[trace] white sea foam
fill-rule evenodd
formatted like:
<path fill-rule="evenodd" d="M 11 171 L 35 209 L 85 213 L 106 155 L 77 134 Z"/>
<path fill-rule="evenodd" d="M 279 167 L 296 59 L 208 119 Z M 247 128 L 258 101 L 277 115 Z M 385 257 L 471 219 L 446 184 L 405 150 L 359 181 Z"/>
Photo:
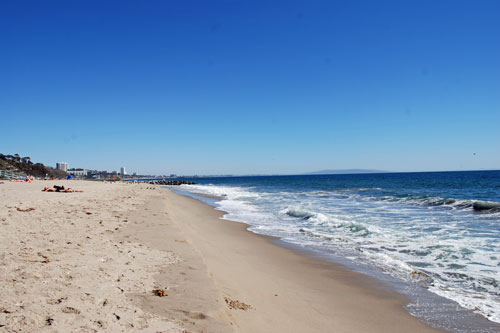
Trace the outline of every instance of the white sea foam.
<path fill-rule="evenodd" d="M 289 242 L 302 246 L 324 249 L 358 261 L 371 263 L 387 273 L 400 278 L 410 280 L 423 279 L 431 292 L 456 301 L 463 306 L 483 315 L 493 321 L 500 322 L 500 302 L 498 288 L 500 281 L 500 235 L 492 233 L 493 227 L 478 230 L 468 227 L 471 219 L 483 218 L 486 223 L 499 223 L 496 214 L 469 216 L 470 212 L 461 208 L 470 209 L 471 202 L 466 200 L 445 200 L 438 198 L 411 197 L 400 199 L 392 197 L 379 197 L 375 199 L 357 193 L 383 190 L 372 188 L 331 192 L 322 191 L 310 192 L 266 192 L 261 189 L 237 186 L 190 185 L 181 187 L 189 191 L 226 198 L 217 202 L 217 208 L 227 212 L 223 218 L 248 223 L 252 232 L 280 237 Z M 437 204 L 451 206 L 453 210 L 434 208 Z"/>

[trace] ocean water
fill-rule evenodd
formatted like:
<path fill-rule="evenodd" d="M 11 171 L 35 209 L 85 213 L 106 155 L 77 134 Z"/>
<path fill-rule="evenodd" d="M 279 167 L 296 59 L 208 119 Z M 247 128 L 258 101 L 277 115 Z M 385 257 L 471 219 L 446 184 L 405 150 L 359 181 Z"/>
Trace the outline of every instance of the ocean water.
<path fill-rule="evenodd" d="M 183 185 L 176 190 L 190 195 L 205 194 L 219 196 L 223 200 L 212 200 L 210 204 L 226 212 L 224 219 L 247 223 L 252 232 L 279 237 L 283 242 L 326 256 L 332 256 L 354 264 L 369 267 L 373 271 L 405 283 L 407 290 L 418 288 L 456 302 L 463 308 L 487 318 L 493 326 L 484 325 L 475 331 L 491 331 L 500 328 L 492 323 L 500 323 L 500 171 L 473 171 L 465 172 L 396 173 L 378 174 L 196 178 L 199 185 Z M 409 310 L 422 317 L 429 316 L 428 321 L 440 321 L 418 304 L 410 304 Z M 452 310 L 442 316 L 454 322 Z M 441 327 L 456 330 L 460 328 L 445 325 Z M 473 331 L 471 327 L 461 327 L 465 331 Z M 463 319 L 463 312 L 457 311 Z"/>

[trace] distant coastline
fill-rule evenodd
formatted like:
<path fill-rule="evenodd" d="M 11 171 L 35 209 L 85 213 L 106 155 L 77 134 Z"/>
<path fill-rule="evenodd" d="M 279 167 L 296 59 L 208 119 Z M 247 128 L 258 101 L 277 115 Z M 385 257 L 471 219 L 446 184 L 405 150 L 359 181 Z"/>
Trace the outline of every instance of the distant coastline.
<path fill-rule="evenodd" d="M 312 172 L 304 173 L 301 175 L 318 175 L 339 174 L 363 174 L 382 173 L 392 173 L 392 171 L 377 170 L 367 169 L 339 169 L 335 170 L 327 169 L 325 170 L 316 171 Z"/>

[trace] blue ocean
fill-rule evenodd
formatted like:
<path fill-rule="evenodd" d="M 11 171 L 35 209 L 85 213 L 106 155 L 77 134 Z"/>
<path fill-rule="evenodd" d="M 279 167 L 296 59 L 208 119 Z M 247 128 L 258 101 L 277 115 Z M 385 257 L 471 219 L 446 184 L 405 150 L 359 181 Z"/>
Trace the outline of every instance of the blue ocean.
<path fill-rule="evenodd" d="M 377 174 L 274 176 L 193 178 L 199 185 L 184 185 L 175 189 L 181 193 L 197 197 L 226 212 L 225 219 L 247 223 L 252 232 L 278 237 L 283 242 L 321 256 L 336 258 L 359 269 L 400 281 L 408 290 L 421 289 L 449 300 L 455 305 L 488 319 L 490 323 L 500 322 L 500 171 L 470 171 L 462 172 L 393 173 Z M 409 310 L 420 316 L 427 316 L 420 303 L 427 302 L 417 298 L 409 306 Z M 204 199 L 200 194 L 220 197 L 221 199 Z M 428 314 L 431 322 L 433 314 Z"/>

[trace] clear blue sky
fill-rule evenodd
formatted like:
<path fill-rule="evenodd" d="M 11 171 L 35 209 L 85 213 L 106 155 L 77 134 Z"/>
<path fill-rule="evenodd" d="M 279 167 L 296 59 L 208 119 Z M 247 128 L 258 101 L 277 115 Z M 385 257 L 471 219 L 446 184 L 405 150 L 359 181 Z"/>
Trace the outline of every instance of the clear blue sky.
<path fill-rule="evenodd" d="M 53 165 L 59 161 L 69 162 L 70 166 L 104 170 L 117 170 L 125 165 L 128 172 L 194 174 L 298 173 L 323 169 L 363 168 L 402 171 L 500 169 L 500 1 L 438 1 L 371 1 L 21 1 L 3 1 L 0 5 L 0 152 L 32 156 L 33 161 Z"/>

